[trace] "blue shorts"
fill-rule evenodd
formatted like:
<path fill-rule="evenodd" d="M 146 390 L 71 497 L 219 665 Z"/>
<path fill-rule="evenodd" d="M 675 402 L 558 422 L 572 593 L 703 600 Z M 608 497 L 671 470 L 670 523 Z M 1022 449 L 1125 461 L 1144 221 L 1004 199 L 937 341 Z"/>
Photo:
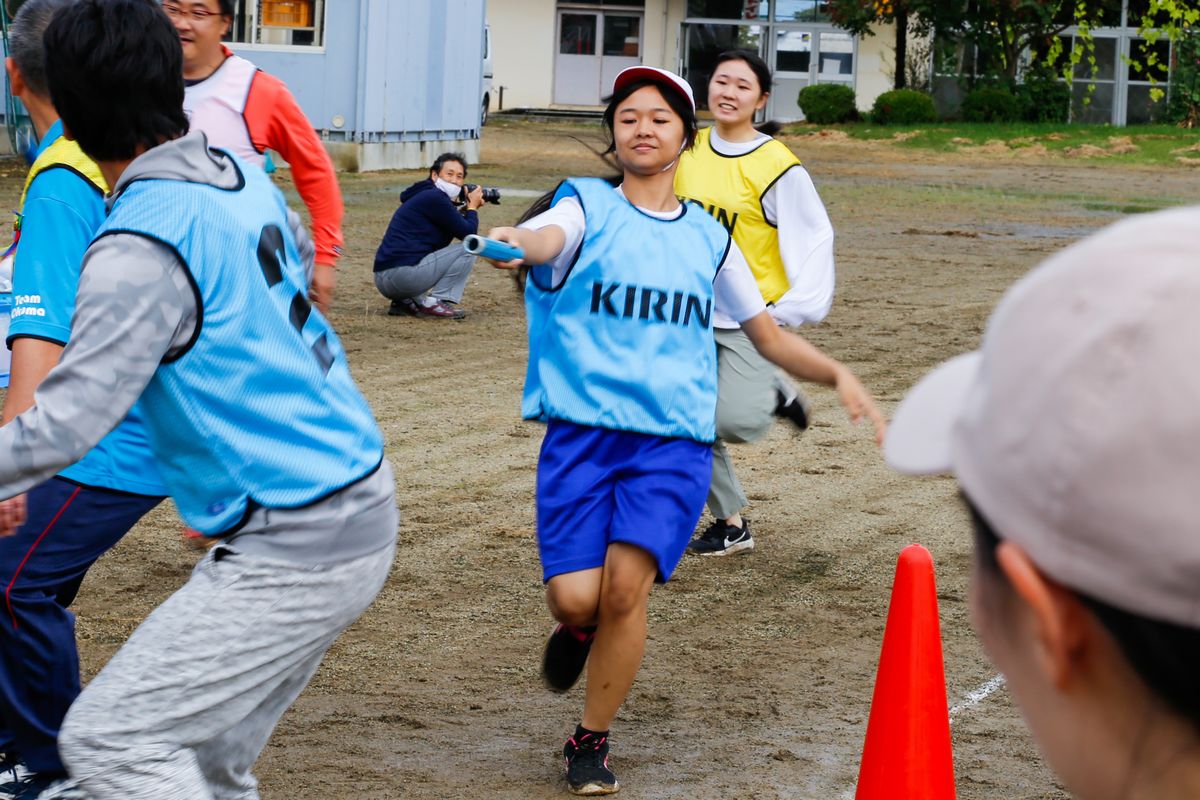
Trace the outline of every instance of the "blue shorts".
<path fill-rule="evenodd" d="M 667 581 L 684 553 L 703 510 L 711 480 L 712 446 L 687 439 L 671 438 L 578 425 L 560 420 L 549 420 L 537 469 L 537 513 L 538 539 L 544 581 L 561 574 L 604 566 L 608 546 L 616 541 L 631 544 L 650 552 L 658 565 L 658 582 Z"/>

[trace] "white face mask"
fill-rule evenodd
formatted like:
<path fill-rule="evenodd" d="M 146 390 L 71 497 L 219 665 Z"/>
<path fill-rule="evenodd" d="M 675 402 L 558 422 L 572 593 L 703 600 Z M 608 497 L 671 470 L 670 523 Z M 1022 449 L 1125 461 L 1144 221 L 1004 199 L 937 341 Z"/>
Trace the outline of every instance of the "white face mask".
<path fill-rule="evenodd" d="M 434 179 L 435 186 L 445 194 L 452 201 L 458 198 L 462 191 L 462 187 L 447 181 L 439 177 Z"/>

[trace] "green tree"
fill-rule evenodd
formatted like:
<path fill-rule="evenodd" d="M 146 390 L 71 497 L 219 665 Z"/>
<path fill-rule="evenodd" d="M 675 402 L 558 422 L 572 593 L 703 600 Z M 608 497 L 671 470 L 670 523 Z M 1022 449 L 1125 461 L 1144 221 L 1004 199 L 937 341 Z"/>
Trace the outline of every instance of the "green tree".
<path fill-rule="evenodd" d="M 1179 93 L 1183 95 L 1184 123 L 1193 128 L 1200 119 L 1200 97 L 1196 91 L 1196 70 L 1199 65 L 1197 39 L 1200 35 L 1200 0 L 1135 0 L 1130 7 L 1130 24 L 1138 25 L 1138 34 L 1147 42 L 1129 61 L 1132 70 L 1146 77 L 1154 85 L 1169 78 L 1174 66 Z M 1175 65 L 1161 58 L 1155 44 L 1164 40 L 1173 44 L 1175 51 Z M 1165 93 L 1158 85 L 1151 89 L 1151 96 L 1158 101 Z"/>
<path fill-rule="evenodd" d="M 908 34 L 932 35 L 939 40 L 960 42 L 968 47 L 971 56 L 966 71 L 971 85 L 981 79 L 998 79 L 1014 87 L 1027 52 L 1033 54 L 1035 61 L 1055 68 L 1068 80 L 1089 77 L 1097 64 L 1091 32 L 1095 27 L 1120 24 L 1123 0 L 828 0 L 834 22 L 857 36 L 874 35 L 874 26 L 888 22 L 896 25 L 896 88 L 904 87 Z M 1136 49 L 1127 60 L 1131 69 L 1154 83 L 1167 80 L 1171 66 L 1155 44 L 1165 40 L 1177 45 L 1193 35 L 1200 26 L 1200 0 L 1125 0 L 1127 23 L 1136 27 L 1146 44 Z M 1060 34 L 1073 26 L 1078 32 L 1070 51 L 1064 52 Z M 1157 100 L 1164 93 L 1157 87 L 1152 93 Z"/>

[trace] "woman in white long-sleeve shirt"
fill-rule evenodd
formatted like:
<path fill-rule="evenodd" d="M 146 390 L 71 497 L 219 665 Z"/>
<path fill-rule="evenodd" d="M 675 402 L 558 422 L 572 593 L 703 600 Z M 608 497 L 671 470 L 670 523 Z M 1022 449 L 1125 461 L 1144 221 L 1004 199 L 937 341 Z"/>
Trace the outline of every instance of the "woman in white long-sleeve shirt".
<path fill-rule="evenodd" d="M 745 255 L 773 318 L 780 325 L 794 326 L 822 321 L 831 306 L 834 291 L 833 226 L 807 172 L 787 146 L 755 128 L 753 115 L 766 104 L 772 76 L 765 62 L 754 53 L 734 50 L 720 54 L 710 80 L 708 103 L 715 125 L 699 133 L 695 146 L 681 156 L 675 180 L 676 193 L 705 209 L 726 227 Z M 802 429 L 807 426 L 807 405 L 783 375 L 756 352 L 736 321 L 716 315 L 714 322 L 718 352 L 719 394 L 712 480 L 707 505 L 715 521 L 689 545 L 689 551 L 707 555 L 724 555 L 753 549 L 753 538 L 741 512 L 749 502 L 734 472 L 725 442 L 751 442 L 763 436 L 776 416 L 788 417 Z"/>

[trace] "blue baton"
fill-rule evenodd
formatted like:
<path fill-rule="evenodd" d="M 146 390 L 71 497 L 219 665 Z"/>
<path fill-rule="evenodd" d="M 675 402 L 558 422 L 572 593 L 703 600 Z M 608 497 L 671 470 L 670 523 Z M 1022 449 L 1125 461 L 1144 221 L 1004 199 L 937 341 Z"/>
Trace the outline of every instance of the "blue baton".
<path fill-rule="evenodd" d="M 524 258 L 524 252 L 521 248 L 502 242 L 473 234 L 463 238 L 463 246 L 466 252 L 483 258 L 500 262 L 506 262 L 511 260 Z"/>

